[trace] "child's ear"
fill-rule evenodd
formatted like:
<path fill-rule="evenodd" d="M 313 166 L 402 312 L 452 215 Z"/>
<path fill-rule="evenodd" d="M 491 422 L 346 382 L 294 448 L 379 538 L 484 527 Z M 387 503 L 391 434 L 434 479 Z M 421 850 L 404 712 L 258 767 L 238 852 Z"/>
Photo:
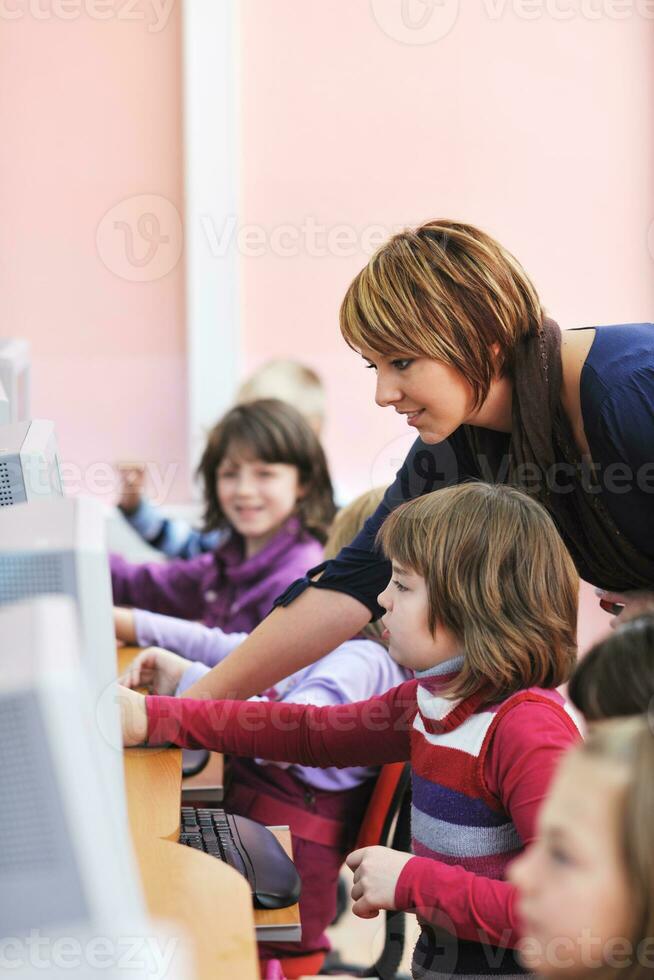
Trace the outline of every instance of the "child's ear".
<path fill-rule="evenodd" d="M 307 494 L 308 490 L 308 486 L 302 483 L 298 483 L 296 498 L 296 502 L 298 502 L 304 498 Z"/>

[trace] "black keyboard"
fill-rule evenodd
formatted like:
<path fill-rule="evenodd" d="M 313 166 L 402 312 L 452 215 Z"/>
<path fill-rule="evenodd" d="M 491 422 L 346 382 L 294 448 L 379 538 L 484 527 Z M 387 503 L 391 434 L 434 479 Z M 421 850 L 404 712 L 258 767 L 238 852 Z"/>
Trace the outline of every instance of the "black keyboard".
<path fill-rule="evenodd" d="M 295 866 L 271 831 L 266 827 L 246 817 L 230 814 L 221 809 L 184 806 L 181 810 L 181 825 L 179 842 L 207 853 L 229 864 L 249 881 L 255 907 L 271 909 L 287 907 L 296 903 L 300 894 L 301 882 Z"/>

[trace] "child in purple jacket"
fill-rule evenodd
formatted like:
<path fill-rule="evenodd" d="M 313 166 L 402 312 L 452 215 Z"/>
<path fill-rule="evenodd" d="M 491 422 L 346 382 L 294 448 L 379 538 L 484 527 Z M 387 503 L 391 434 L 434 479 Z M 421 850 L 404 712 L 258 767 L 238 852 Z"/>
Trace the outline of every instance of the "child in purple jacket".
<path fill-rule="evenodd" d="M 307 954 L 330 948 L 324 931 L 334 917 L 338 874 L 349 848 L 353 847 L 377 769 L 369 767 L 320 769 L 255 760 L 232 759 L 230 785 L 223 805 L 231 812 L 247 815 L 266 824 L 290 824 L 293 837 L 293 856 L 304 884 L 300 902 L 302 943 L 259 945 L 261 959 Z M 245 634 L 227 635 L 222 631 L 139 610 L 116 610 L 117 638 L 151 647 L 139 654 L 121 680 L 130 687 L 147 685 L 160 695 L 180 694 L 204 673 L 225 657 L 245 639 Z M 410 675 L 391 659 L 382 641 L 380 624 L 370 624 L 359 637 L 346 642 L 320 660 L 300 670 L 254 700 L 269 700 L 318 705 L 351 703 L 381 694 L 404 681 Z M 363 495 L 338 514 L 325 547 L 326 555 L 337 554 L 378 506 L 384 491 L 378 488 Z"/>
<path fill-rule="evenodd" d="M 132 564 L 117 556 L 110 557 L 114 604 L 138 607 L 232 631 L 250 631 L 268 614 L 276 597 L 308 569 L 322 560 L 322 544 L 334 513 L 332 487 L 322 446 L 303 416 L 292 406 L 272 398 L 233 407 L 211 432 L 199 468 L 205 491 L 205 530 L 225 529 L 230 532 L 213 553 L 161 563 Z"/>

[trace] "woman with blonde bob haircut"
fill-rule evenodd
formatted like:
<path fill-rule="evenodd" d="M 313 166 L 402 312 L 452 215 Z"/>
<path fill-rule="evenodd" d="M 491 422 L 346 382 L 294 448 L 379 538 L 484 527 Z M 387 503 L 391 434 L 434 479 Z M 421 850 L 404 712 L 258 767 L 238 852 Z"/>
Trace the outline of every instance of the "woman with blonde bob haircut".
<path fill-rule="evenodd" d="M 517 907 L 524 934 L 520 944 L 523 966 L 550 980 L 649 980 L 654 970 L 654 736 L 646 716 L 597 723 L 583 745 L 569 752 L 560 767 L 540 816 L 538 840 L 510 867 L 509 876 L 518 889 Z"/>
<path fill-rule="evenodd" d="M 233 656 L 188 693 L 196 697 L 220 697 L 231 691 L 247 697 L 320 656 L 382 614 L 377 598 L 389 577 L 389 563 L 376 544 L 379 529 L 398 504 L 472 480 L 517 487 L 542 504 L 554 521 L 581 577 L 603 591 L 602 601 L 615 611 L 654 591 L 654 526 L 650 468 L 654 453 L 654 327 L 649 323 L 586 327 L 563 331 L 547 316 L 532 280 L 509 250 L 479 228 L 454 220 L 434 220 L 392 236 L 372 257 L 350 284 L 341 306 L 340 325 L 345 342 L 377 373 L 376 403 L 402 415 L 418 437 L 377 510 L 346 548 L 288 589 L 272 612 Z M 554 599 L 544 593 L 545 606 Z"/>

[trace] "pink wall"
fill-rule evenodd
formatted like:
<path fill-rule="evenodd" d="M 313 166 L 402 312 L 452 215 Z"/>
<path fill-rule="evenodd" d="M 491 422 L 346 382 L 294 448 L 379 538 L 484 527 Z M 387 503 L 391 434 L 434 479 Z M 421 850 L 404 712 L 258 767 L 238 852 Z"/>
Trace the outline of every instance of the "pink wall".
<path fill-rule="evenodd" d="M 0 290 L 2 296 L 0 333 L 27 336 L 33 347 L 33 415 L 54 419 L 71 490 L 82 489 L 111 498 L 112 477 L 107 465 L 120 458 L 135 456 L 178 471 L 173 497 L 186 489 L 185 355 L 182 264 L 178 261 L 163 278 L 130 281 L 135 274 L 151 277 L 165 271 L 179 253 L 179 229 L 173 228 L 160 259 L 143 270 L 137 262 L 147 256 L 145 240 L 137 241 L 132 265 L 124 249 L 125 234 L 113 221 L 135 222 L 143 211 L 160 212 L 163 223 L 170 222 L 182 201 L 180 10 L 177 4 L 164 24 L 141 4 L 140 20 L 122 20 L 118 3 L 112 18 L 102 22 L 85 13 L 93 4 L 77 4 L 77 20 L 61 20 L 61 5 L 45 2 L 33 6 L 45 13 L 42 21 L 29 12 L 29 4 L 4 3 L 3 10 L 24 10 L 16 21 L 0 16 L 0 131 L 2 135 L 0 194 Z M 155 201 L 129 203 L 102 223 L 104 215 L 122 201 L 139 195 L 156 195 Z"/>
<path fill-rule="evenodd" d="M 654 211 L 651 123 L 653 117 L 652 22 L 633 12 L 647 5 L 572 0 L 540 6 L 572 13 L 572 20 L 526 19 L 536 2 L 437 3 L 423 30 L 401 25 L 401 0 L 349 0 L 349 4 L 240 0 L 242 51 L 242 222 L 264 229 L 269 243 L 260 256 L 242 254 L 245 368 L 274 355 L 296 355 L 318 367 L 327 382 L 330 403 L 327 447 L 338 482 L 352 492 L 388 480 L 411 440 L 399 418 L 373 405 L 373 378 L 339 338 L 338 305 L 348 282 L 367 259 L 365 239 L 439 214 L 463 218 L 484 226 L 516 252 L 531 273 L 550 311 L 563 325 L 651 318 L 653 261 L 646 242 Z M 96 493 L 112 482 L 98 465 L 129 455 L 159 463 L 160 479 L 171 466 L 177 473 L 168 500 L 187 495 L 182 244 L 177 213 L 182 210 L 180 4 L 139 3 L 135 20 L 122 20 L 118 3 L 107 21 L 95 19 L 91 1 L 77 4 L 77 18 L 64 20 L 61 12 L 76 5 L 42 1 L 38 18 L 27 3 L 5 3 L 0 21 L 0 127 L 3 149 L 0 188 L 0 287 L 3 313 L 0 333 L 27 335 L 34 349 L 34 414 L 56 419 L 63 458 L 80 468 L 79 487 Z M 124 229 L 153 212 L 167 241 L 142 275 L 138 248 L 132 262 L 125 252 Z M 429 12 L 422 0 L 409 0 L 410 17 Z M 13 21 L 3 11 L 23 9 Z"/>
<path fill-rule="evenodd" d="M 565 326 L 650 319 L 654 289 L 647 230 L 654 216 L 652 43 L 654 24 L 634 14 L 622 22 L 607 16 L 592 21 L 578 13 L 569 21 L 521 19 L 521 3 L 440 4 L 422 32 L 402 27 L 400 0 L 352 0 L 346 5 L 242 0 L 243 89 L 243 220 L 271 231 L 289 226 L 280 239 L 293 254 L 269 247 L 261 257 L 244 256 L 244 321 L 248 366 L 282 350 L 311 362 L 325 376 L 330 401 L 327 443 L 334 470 L 343 484 L 356 491 L 388 479 L 412 439 L 398 417 L 373 405 L 373 376 L 339 338 L 337 314 L 346 285 L 367 259 L 360 236 L 371 224 L 390 228 L 438 216 L 458 217 L 481 225 L 511 248 L 529 270 L 550 312 Z M 347 238 L 313 241 L 304 227 L 308 218 L 337 234 L 338 224 L 352 230 L 358 244 L 346 251 Z M 596 604 L 586 593 L 582 606 L 584 644 L 606 624 L 595 614 Z M 409 43 L 443 31 L 458 9 L 458 18 L 447 35 L 431 43 Z M 427 10 L 421 0 L 410 0 L 410 15 L 417 19 Z M 554 8 L 589 9 L 573 1 Z M 484 12 L 506 9 L 498 20 Z M 612 11 L 610 2 L 593 7 Z"/>

